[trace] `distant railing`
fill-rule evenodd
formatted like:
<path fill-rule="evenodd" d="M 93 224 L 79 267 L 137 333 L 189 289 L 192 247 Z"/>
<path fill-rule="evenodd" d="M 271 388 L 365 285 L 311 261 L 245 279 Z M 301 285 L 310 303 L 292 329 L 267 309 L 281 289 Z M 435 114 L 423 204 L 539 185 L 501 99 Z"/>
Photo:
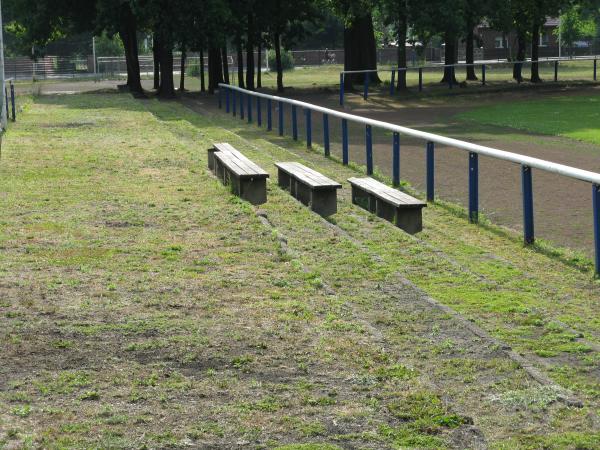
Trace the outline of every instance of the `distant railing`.
<path fill-rule="evenodd" d="M 4 93 L 4 100 L 5 98 L 4 105 L 7 119 L 10 118 L 14 123 L 16 120 L 16 102 L 15 89 L 12 78 L 10 78 L 5 80 Z M 9 91 L 10 93 L 10 100 L 9 97 Z M 11 116 L 10 112 L 12 114 L 12 118 Z M 7 83 L 8 81 L 8 87 Z"/>
<path fill-rule="evenodd" d="M 241 118 L 247 117 L 248 124 L 253 121 L 253 98 L 256 99 L 256 119 L 258 127 L 263 125 L 262 106 L 261 99 L 266 99 L 267 131 L 271 131 L 273 126 L 272 110 L 273 102 L 277 104 L 278 118 L 278 135 L 284 136 L 284 104 L 291 106 L 292 134 L 294 139 L 298 139 L 297 108 L 302 108 L 304 112 L 307 147 L 312 147 L 312 111 L 322 113 L 324 154 L 330 156 L 329 117 L 341 118 L 342 142 L 342 162 L 345 166 L 349 163 L 348 140 L 348 121 L 365 125 L 366 175 L 373 175 L 372 127 L 393 132 L 392 147 L 392 179 L 395 186 L 400 185 L 400 134 L 426 141 L 426 201 L 434 201 L 434 179 L 435 143 L 464 150 L 469 152 L 468 176 L 469 193 L 468 212 L 469 220 L 474 223 L 478 222 L 479 206 L 479 171 L 478 156 L 482 155 L 521 165 L 524 241 L 528 245 L 534 242 L 534 222 L 532 168 L 587 182 L 592 184 L 592 204 L 594 223 L 595 273 L 600 275 L 600 174 L 532 157 L 467 142 L 347 113 L 300 101 L 252 91 L 221 83 L 218 95 L 219 109 L 224 105 L 227 113 L 232 112 L 235 117 L 238 110 Z"/>
<path fill-rule="evenodd" d="M 390 95 L 394 95 L 395 91 L 395 85 L 396 73 L 414 71 L 418 72 L 418 89 L 420 93 L 423 89 L 423 71 L 426 70 L 450 68 L 447 83 L 450 90 L 456 85 L 455 76 L 457 68 L 477 67 L 481 67 L 481 84 L 486 86 L 486 68 L 497 66 L 510 66 L 514 67 L 520 65 L 521 69 L 525 65 L 551 63 L 554 65 L 554 81 L 557 82 L 559 75 L 559 62 L 586 61 L 593 61 L 592 80 L 597 82 L 597 56 L 590 57 L 554 58 L 540 59 L 536 61 L 527 60 L 525 61 L 500 61 L 496 62 L 460 63 L 447 65 L 443 64 L 414 67 L 383 69 L 349 70 L 340 72 L 339 103 L 343 106 L 345 98 L 345 79 L 346 75 L 355 74 L 364 74 L 363 87 L 363 99 L 368 99 L 371 74 L 381 72 L 390 72 L 391 74 L 389 89 Z"/>

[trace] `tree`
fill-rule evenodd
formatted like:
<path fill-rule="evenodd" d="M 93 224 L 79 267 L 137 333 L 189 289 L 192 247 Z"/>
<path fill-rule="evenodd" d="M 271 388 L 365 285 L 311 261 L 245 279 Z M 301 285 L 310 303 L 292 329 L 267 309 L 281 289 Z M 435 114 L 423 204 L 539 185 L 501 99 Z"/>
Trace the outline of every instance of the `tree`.
<path fill-rule="evenodd" d="M 585 14 L 581 5 L 574 5 L 564 13 L 560 15 L 560 22 L 558 27 L 554 30 L 554 34 L 561 37 L 562 41 L 569 51 L 569 56 L 573 56 L 573 46 L 576 41 L 588 38 L 592 38 L 596 35 L 597 31 L 596 23 L 591 14 Z"/>
<path fill-rule="evenodd" d="M 382 14 L 385 17 L 384 24 L 391 25 L 395 31 L 397 46 L 397 61 L 396 65 L 398 69 L 406 68 L 407 59 L 406 56 L 406 44 L 409 20 L 409 9 L 411 5 L 408 0 L 382 0 L 380 7 Z M 400 90 L 406 89 L 406 70 L 398 70 L 397 77 L 397 89 Z"/>

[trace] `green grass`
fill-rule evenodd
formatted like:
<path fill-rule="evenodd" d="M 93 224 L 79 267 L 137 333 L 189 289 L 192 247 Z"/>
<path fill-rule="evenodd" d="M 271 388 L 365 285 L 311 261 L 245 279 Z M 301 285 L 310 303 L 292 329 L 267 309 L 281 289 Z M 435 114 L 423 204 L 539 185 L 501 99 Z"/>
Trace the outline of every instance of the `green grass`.
<path fill-rule="evenodd" d="M 572 95 L 568 96 L 559 96 L 542 100 L 519 101 L 477 108 L 459 115 L 460 118 L 481 123 L 514 128 L 542 134 L 561 136 L 588 142 L 595 144 L 600 144 L 600 131 L 598 124 L 600 117 L 600 95 Z"/>
<path fill-rule="evenodd" d="M 326 223 L 277 187 L 274 161 L 299 160 L 340 181 L 357 173 L 296 144 L 220 114 L 194 112 L 174 102 L 140 101 L 115 93 L 40 97 L 34 98 L 4 138 L 0 174 L 2 181 L 0 236 L 0 340 L 4 359 L 0 371 L 0 446 L 62 448 L 213 446 L 225 448 L 242 444 L 254 448 L 417 448 L 471 447 L 483 442 L 494 448 L 566 447 L 571 441 L 583 448 L 597 448 L 600 393 L 597 377 L 598 353 L 590 347 L 599 343 L 598 283 L 587 273 L 520 244 L 518 238 L 491 227 L 470 226 L 456 210 L 436 203 L 425 209 L 425 231 L 415 238 L 351 204 L 347 182 L 339 194 L 339 212 Z M 261 206 L 273 227 L 264 226 L 254 208 L 234 197 L 206 169 L 206 148 L 216 141 L 229 141 L 271 173 L 267 203 Z M 496 345 L 473 334 L 446 313 L 431 306 L 405 279 L 452 307 L 531 360 L 536 367 L 583 401 L 582 409 L 561 402 L 556 390 L 541 387 Z M 283 250 L 278 237 L 285 238 L 289 252 Z"/>

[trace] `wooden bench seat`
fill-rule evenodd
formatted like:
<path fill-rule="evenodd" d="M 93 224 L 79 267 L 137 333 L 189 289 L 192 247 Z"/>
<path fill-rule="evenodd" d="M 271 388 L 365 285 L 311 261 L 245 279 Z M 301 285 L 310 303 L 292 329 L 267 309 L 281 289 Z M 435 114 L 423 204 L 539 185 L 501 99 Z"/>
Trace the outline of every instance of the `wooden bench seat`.
<path fill-rule="evenodd" d="M 338 183 L 311 169 L 297 162 L 283 162 L 274 164 L 278 167 L 278 183 L 280 187 L 287 190 L 297 199 L 302 203 L 308 206 L 315 212 L 323 216 L 327 216 L 337 212 L 337 196 L 336 191 L 342 187 L 340 183 Z"/>
<path fill-rule="evenodd" d="M 229 144 L 225 143 L 216 144 L 208 152 L 209 167 L 222 182 L 226 185 L 230 185 L 233 193 L 245 200 L 253 204 L 261 204 L 267 202 L 266 185 L 266 180 L 269 176 L 269 174 Z"/>
<path fill-rule="evenodd" d="M 389 221 L 393 222 L 400 228 L 410 234 L 414 234 L 418 232 L 422 231 L 422 208 L 427 206 L 427 204 L 405 193 L 390 187 L 372 178 L 350 178 L 348 180 L 352 187 L 352 202 Z"/>

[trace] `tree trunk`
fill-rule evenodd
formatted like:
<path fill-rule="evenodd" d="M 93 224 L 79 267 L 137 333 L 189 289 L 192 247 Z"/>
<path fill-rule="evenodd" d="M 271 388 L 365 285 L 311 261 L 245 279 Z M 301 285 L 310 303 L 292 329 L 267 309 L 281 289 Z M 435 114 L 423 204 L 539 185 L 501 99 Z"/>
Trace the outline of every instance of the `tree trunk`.
<path fill-rule="evenodd" d="M 141 82 L 137 41 L 137 26 L 135 17 L 128 3 L 122 3 L 121 8 L 119 30 L 119 34 L 124 46 L 127 69 L 127 85 L 130 91 L 136 93 L 143 93 Z"/>
<path fill-rule="evenodd" d="M 199 51 L 200 77 L 200 90 L 201 92 L 205 92 L 205 79 L 204 58 L 204 49 L 201 45 L 201 47 Z"/>
<path fill-rule="evenodd" d="M 221 47 L 222 72 L 223 70 L 224 81 L 226 84 L 230 84 L 229 70 L 228 61 L 227 46 Z"/>
<path fill-rule="evenodd" d="M 356 17 L 352 23 L 344 29 L 344 70 L 377 70 L 377 58 L 376 45 L 372 18 L 372 14 L 367 14 L 361 17 Z M 361 73 L 359 74 L 350 74 L 344 77 L 344 81 L 346 89 L 352 89 L 354 84 L 362 84 L 366 75 Z M 371 83 L 380 83 L 381 81 L 376 73 L 369 73 L 368 75 Z"/>
<path fill-rule="evenodd" d="M 159 97 L 166 98 L 173 98 L 175 95 L 173 75 L 173 60 L 172 45 L 170 41 L 159 35 L 159 43 L 160 73 L 160 86 L 158 92 Z"/>
<path fill-rule="evenodd" d="M 184 46 L 182 46 L 182 50 L 180 64 L 180 83 L 179 90 L 183 92 L 184 90 L 185 92 L 185 79 L 186 61 L 187 53 L 186 55 L 186 50 Z"/>
<path fill-rule="evenodd" d="M 275 54 L 276 63 L 277 79 L 277 92 L 284 92 L 283 79 L 283 70 L 281 58 L 281 46 L 280 37 L 279 33 L 275 33 L 273 40 L 274 40 Z"/>
<path fill-rule="evenodd" d="M 398 25 L 398 33 L 397 40 L 398 38 L 397 59 L 397 68 L 406 68 L 407 59 L 406 56 L 406 47 L 407 23 L 407 19 L 406 14 L 402 14 L 399 18 Z M 406 78 L 407 72 L 404 70 L 399 70 L 397 74 L 398 75 L 397 82 L 397 90 L 405 90 L 407 86 L 406 82 Z"/>
<path fill-rule="evenodd" d="M 261 41 L 260 37 L 259 37 L 257 49 L 258 54 L 257 59 L 257 82 L 256 87 L 258 88 L 262 88 L 262 60 L 261 62 L 262 56 L 262 48 Z"/>
<path fill-rule="evenodd" d="M 470 23 L 467 30 L 466 45 L 466 54 L 467 74 L 466 79 L 470 81 L 475 81 L 479 78 L 476 76 L 474 64 L 474 32 L 473 30 L 474 26 Z"/>
<path fill-rule="evenodd" d="M 221 49 L 218 47 L 209 47 L 208 54 L 208 61 L 209 83 L 209 93 L 214 94 L 215 89 L 218 89 L 218 85 L 223 82 L 222 64 L 221 57 Z"/>
<path fill-rule="evenodd" d="M 451 79 L 453 84 L 457 84 L 457 81 L 455 77 L 455 71 L 452 65 L 456 64 L 456 53 L 457 49 L 456 42 L 456 37 L 451 33 L 446 32 L 445 35 L 445 60 L 444 75 L 441 81 L 443 83 L 449 83 Z"/>
<path fill-rule="evenodd" d="M 525 32 L 521 30 L 517 30 L 517 49 L 516 62 L 513 66 L 513 78 L 519 83 L 523 82 L 522 71 L 522 63 L 526 57 L 526 37 Z"/>
<path fill-rule="evenodd" d="M 542 81 L 539 75 L 538 59 L 539 55 L 540 24 L 536 22 L 533 26 L 532 32 L 531 49 L 531 82 L 536 83 L 542 82 Z"/>
<path fill-rule="evenodd" d="M 251 11 L 247 16 L 247 27 L 246 56 L 246 88 L 250 90 L 255 90 L 254 75 L 255 75 L 254 70 L 255 65 L 254 56 L 254 24 L 253 15 Z"/>
<path fill-rule="evenodd" d="M 244 71 L 243 52 L 242 45 L 240 36 L 236 41 L 237 58 L 238 74 L 238 86 L 244 89 Z"/>
<path fill-rule="evenodd" d="M 153 89 L 158 90 L 160 87 L 160 59 L 158 49 L 158 40 L 155 34 L 153 37 L 153 56 L 154 76 L 154 80 Z"/>

